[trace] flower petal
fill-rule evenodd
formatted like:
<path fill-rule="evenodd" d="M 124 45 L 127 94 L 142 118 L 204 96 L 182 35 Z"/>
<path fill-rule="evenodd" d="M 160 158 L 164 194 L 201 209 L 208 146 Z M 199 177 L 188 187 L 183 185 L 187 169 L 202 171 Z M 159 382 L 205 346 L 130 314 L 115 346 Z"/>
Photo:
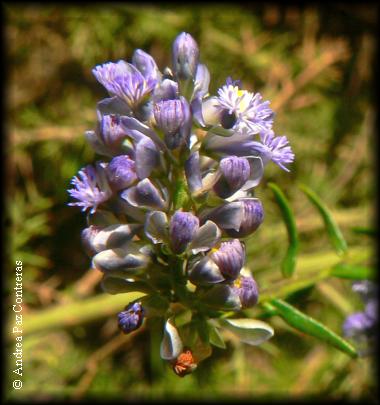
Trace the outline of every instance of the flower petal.
<path fill-rule="evenodd" d="M 196 74 L 194 88 L 194 97 L 201 98 L 205 96 L 208 92 L 209 85 L 210 81 L 210 74 L 207 67 L 203 64 L 198 64 Z"/>
<path fill-rule="evenodd" d="M 201 296 L 201 300 L 207 305 L 215 309 L 228 311 L 229 310 L 237 311 L 241 309 L 241 303 L 238 295 L 230 285 L 226 284 L 216 284 L 209 289 L 205 294 Z"/>
<path fill-rule="evenodd" d="M 215 223 L 211 221 L 206 221 L 206 223 L 199 228 L 193 240 L 189 246 L 189 247 L 194 255 L 200 252 L 209 250 L 213 247 L 220 241 L 221 235 L 221 231 Z"/>
<path fill-rule="evenodd" d="M 141 226 L 142 225 L 136 224 L 115 224 L 107 227 L 99 231 L 93 239 L 91 243 L 94 249 L 98 252 L 108 249 L 119 247 L 129 240 L 131 240 Z"/>
<path fill-rule="evenodd" d="M 191 153 L 191 154 L 185 163 L 185 172 L 188 185 L 191 193 L 198 191 L 202 188 L 202 179 L 200 167 L 200 156 L 198 151 Z"/>
<path fill-rule="evenodd" d="M 90 130 L 92 131 L 87 131 L 85 132 L 85 136 L 86 140 L 94 150 L 96 153 L 110 157 L 112 157 L 113 153 L 106 147 L 100 138 L 97 132 Z"/>
<path fill-rule="evenodd" d="M 181 353 L 183 349 L 183 345 L 177 329 L 174 325 L 173 319 L 169 318 L 165 324 L 163 340 L 162 340 L 160 348 L 160 355 L 162 359 L 167 360 L 172 360 L 178 357 L 180 353 Z"/>
<path fill-rule="evenodd" d="M 243 203 L 239 201 L 235 202 L 232 202 L 225 204 L 210 211 L 204 215 L 204 219 L 209 219 L 216 223 L 220 228 L 225 229 L 232 229 L 238 231 L 240 228 L 243 219 L 244 211 Z"/>
<path fill-rule="evenodd" d="M 264 322 L 258 320 L 246 318 L 242 318 L 240 319 L 231 319 L 219 320 L 220 325 L 224 327 L 229 330 L 243 342 L 252 345 L 258 345 L 262 343 L 270 338 L 274 335 L 274 331 L 272 327 Z"/>
<path fill-rule="evenodd" d="M 245 156 L 248 161 L 250 165 L 250 176 L 248 181 L 243 185 L 241 189 L 244 191 L 248 190 L 258 185 L 261 180 L 262 177 L 264 172 L 264 166 L 261 158 L 256 156 Z"/>
<path fill-rule="evenodd" d="M 157 145 L 162 149 L 166 151 L 166 146 L 162 140 L 159 137 L 152 129 L 135 118 L 129 117 L 121 117 L 120 122 L 128 134 L 134 139 L 138 141 L 144 136 L 146 136 L 151 139 Z"/>
<path fill-rule="evenodd" d="M 136 247 L 131 243 L 121 248 L 108 249 L 96 254 L 93 258 L 92 263 L 93 267 L 103 272 L 108 272 L 119 271 L 126 272 L 126 274 L 135 274 L 146 267 L 150 261 L 149 256 L 140 253 Z"/>
<path fill-rule="evenodd" d="M 189 279 L 193 284 L 200 285 L 208 285 L 218 283 L 224 281 L 224 278 L 218 266 L 207 256 L 197 262 L 191 270 L 189 275 Z"/>
<path fill-rule="evenodd" d="M 142 139 L 137 143 L 135 153 L 135 157 L 136 171 L 139 178 L 142 179 L 149 177 L 152 171 L 159 162 L 159 154 L 156 145 L 151 139 L 147 138 Z"/>
<path fill-rule="evenodd" d="M 102 115 L 106 115 L 115 114 L 127 116 L 131 114 L 131 110 L 128 106 L 123 100 L 116 96 L 110 98 L 106 98 L 102 100 L 97 103 L 97 108 L 98 118 L 100 119 Z"/>
<path fill-rule="evenodd" d="M 126 190 L 119 195 L 131 205 L 135 207 L 145 208 L 150 209 L 164 209 L 166 205 L 158 190 L 151 182 L 148 178 L 143 179 L 137 185 Z"/>
<path fill-rule="evenodd" d="M 161 243 L 168 239 L 168 221 L 167 216 L 164 212 L 160 211 L 152 211 L 154 212 L 148 213 L 145 224 L 144 230 L 146 235 L 154 244 Z"/>

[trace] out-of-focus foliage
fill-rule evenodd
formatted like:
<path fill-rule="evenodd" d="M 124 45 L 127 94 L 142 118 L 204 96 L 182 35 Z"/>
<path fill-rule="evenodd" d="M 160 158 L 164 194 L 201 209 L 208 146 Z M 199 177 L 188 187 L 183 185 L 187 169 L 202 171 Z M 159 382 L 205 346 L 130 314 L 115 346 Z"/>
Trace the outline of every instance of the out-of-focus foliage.
<path fill-rule="evenodd" d="M 169 50 L 174 37 L 183 30 L 191 33 L 199 43 L 202 63 L 207 64 L 212 76 L 210 91 L 215 92 L 231 71 L 234 79 L 241 79 L 248 90 L 260 91 L 276 112 L 276 132 L 287 135 L 297 158 L 290 174 L 268 167 L 266 182 L 273 181 L 283 189 L 295 214 L 300 244 L 297 265 L 309 272 L 336 264 L 321 218 L 298 188 L 299 183 L 305 183 L 319 195 L 332 212 L 351 250 L 358 252 L 372 250 L 371 237 L 355 232 L 354 228 L 373 228 L 372 202 L 375 197 L 373 169 L 374 119 L 373 69 L 376 45 L 377 9 L 370 4 L 317 6 L 307 7 L 249 4 L 245 5 L 211 4 L 190 6 L 125 4 L 75 6 L 8 4 L 5 8 L 6 79 L 7 181 L 6 202 L 7 262 L 5 279 L 10 308 L 15 299 L 13 293 L 15 260 L 23 260 L 23 316 L 33 332 L 24 331 L 24 386 L 20 391 L 12 390 L 14 338 L 9 335 L 6 389 L 10 398 L 54 399 L 59 398 L 111 397 L 128 399 L 187 398 L 206 399 L 247 397 L 272 398 L 306 397 L 359 399 L 373 397 L 375 381 L 369 359 L 353 360 L 335 349 L 291 329 L 279 318 L 270 319 L 276 334 L 269 342 L 257 347 L 248 347 L 229 339 L 226 350 L 216 348 L 212 359 L 205 360 L 195 373 L 180 380 L 156 355 L 162 332 L 145 330 L 127 337 L 119 335 L 114 314 L 124 307 L 116 301 L 108 308 L 98 308 L 99 276 L 93 269 L 80 244 L 80 233 L 85 221 L 79 210 L 67 207 L 69 181 L 79 168 L 96 158 L 83 137 L 84 130 L 94 128 L 96 120 L 95 105 L 105 94 L 90 72 L 94 66 L 110 60 L 130 59 L 134 48 L 142 48 L 153 56 L 161 68 L 170 64 Z M 285 228 L 271 190 L 265 183 L 256 189 L 266 208 L 265 224 L 247 241 L 248 264 L 263 291 L 279 278 L 288 242 Z M 350 288 L 350 281 L 333 278 L 299 290 L 287 298 L 293 305 L 324 323 L 339 334 L 346 315 L 360 308 L 360 302 Z M 82 301 L 88 303 L 70 317 L 64 316 L 67 305 Z M 50 317 L 44 312 L 54 307 L 58 310 Z M 9 315 L 10 330 L 15 320 L 12 311 Z M 60 324 L 60 309 L 65 322 Z"/>

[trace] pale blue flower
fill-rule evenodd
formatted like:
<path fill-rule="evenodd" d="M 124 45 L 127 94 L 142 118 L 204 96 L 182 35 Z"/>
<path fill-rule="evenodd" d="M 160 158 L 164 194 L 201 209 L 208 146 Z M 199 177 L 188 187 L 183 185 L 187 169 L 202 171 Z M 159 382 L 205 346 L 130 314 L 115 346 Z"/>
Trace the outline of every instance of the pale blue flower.
<path fill-rule="evenodd" d="M 77 176 L 73 177 L 71 184 L 75 187 L 67 191 L 71 196 L 79 201 L 67 204 L 69 205 L 82 207 L 82 211 L 90 209 L 91 214 L 95 212 L 98 206 L 105 202 L 112 196 L 112 192 L 109 186 L 104 168 L 99 162 L 95 166 L 89 165 L 79 171 Z"/>

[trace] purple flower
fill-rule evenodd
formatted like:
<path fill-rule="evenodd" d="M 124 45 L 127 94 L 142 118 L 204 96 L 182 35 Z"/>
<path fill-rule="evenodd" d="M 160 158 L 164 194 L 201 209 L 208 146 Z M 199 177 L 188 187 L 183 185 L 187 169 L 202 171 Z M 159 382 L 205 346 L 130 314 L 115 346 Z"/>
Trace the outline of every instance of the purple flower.
<path fill-rule="evenodd" d="M 131 303 L 124 308 L 126 309 L 118 314 L 118 325 L 120 330 L 126 334 L 127 334 L 139 328 L 143 321 L 145 314 L 144 308 L 142 306 L 140 302 L 134 302 L 136 303 Z"/>
<path fill-rule="evenodd" d="M 376 337 L 375 333 L 375 329 L 377 325 L 377 313 L 378 299 L 376 293 L 376 285 L 372 282 L 368 280 L 361 280 L 363 281 L 354 282 L 352 287 L 353 291 L 357 292 L 365 303 L 365 307 L 364 311 L 351 314 L 345 320 L 342 327 L 344 336 L 351 338 L 355 341 L 358 346 L 358 351 L 361 356 L 367 355 L 371 353 L 373 349 L 373 342 Z"/>
<path fill-rule="evenodd" d="M 244 237 L 249 235 L 256 231 L 261 224 L 264 218 L 264 214 L 263 205 L 259 199 L 248 198 L 250 199 L 242 199 L 241 201 L 243 205 L 243 215 L 241 223 L 237 232 L 235 229 L 227 229 L 226 231 L 230 236 L 235 237 Z"/>
<path fill-rule="evenodd" d="M 241 158 L 234 156 L 233 156 L 222 159 L 220 162 L 219 169 L 221 173 L 221 177 L 214 186 L 214 190 L 220 197 L 225 198 L 229 197 L 241 188 L 247 181 L 249 179 L 251 170 L 249 162 L 246 158 Z"/>
<path fill-rule="evenodd" d="M 243 309 L 248 308 L 253 306 L 257 303 L 258 299 L 258 287 L 256 281 L 251 277 L 244 276 L 240 275 L 233 283 L 233 287 L 239 296 Z"/>
<path fill-rule="evenodd" d="M 126 137 L 126 133 L 124 129 L 120 124 L 120 120 L 118 116 L 111 114 L 113 115 L 103 115 L 100 120 L 99 125 L 99 134 L 101 138 L 105 145 L 113 149 L 117 149 L 120 148 L 121 143 Z"/>
<path fill-rule="evenodd" d="M 373 320 L 368 317 L 364 312 L 358 312 L 348 316 L 345 321 L 343 325 L 343 332 L 346 337 L 355 337 L 356 335 L 365 334 L 374 324 Z"/>
<path fill-rule="evenodd" d="M 124 189 L 132 185 L 137 179 L 135 167 L 135 162 L 127 155 L 121 155 L 113 158 L 106 168 L 108 179 L 111 186 L 117 191 Z"/>
<path fill-rule="evenodd" d="M 228 85 L 226 86 L 231 85 L 235 87 L 238 87 L 240 90 L 242 86 L 241 80 L 240 79 L 234 80 L 229 76 L 228 76 L 226 80 L 226 85 Z"/>
<path fill-rule="evenodd" d="M 194 78 L 197 68 L 199 60 L 199 50 L 198 46 L 196 42 L 190 34 L 183 32 L 177 36 L 173 44 L 172 51 L 172 56 L 173 70 L 176 76 L 180 79 L 187 79 Z"/>
<path fill-rule="evenodd" d="M 171 245 L 174 252 L 178 254 L 183 252 L 186 248 L 188 243 L 192 241 L 199 227 L 199 220 L 196 216 L 189 212 L 176 211 L 172 217 L 170 223 L 170 235 Z"/>
<path fill-rule="evenodd" d="M 78 202 L 69 203 L 70 206 L 78 206 L 82 207 L 82 212 L 91 207 L 90 213 L 94 213 L 99 205 L 105 202 L 112 196 L 112 192 L 108 184 L 104 167 L 98 162 L 95 167 L 89 165 L 79 171 L 78 176 L 75 176 L 70 183 L 75 187 L 67 191 L 70 195 L 70 196 L 78 200 Z"/>
<path fill-rule="evenodd" d="M 209 212 L 203 213 L 201 217 L 202 221 L 209 219 L 216 223 L 221 229 L 224 229 L 229 236 L 237 238 L 244 237 L 254 232 L 259 227 L 263 220 L 264 214 L 262 203 L 256 198 L 245 198 L 228 203 L 213 209 Z"/>
<path fill-rule="evenodd" d="M 98 117 L 99 121 L 95 131 L 86 131 L 85 135 L 87 140 L 89 143 L 97 153 L 107 156 L 113 156 L 121 153 L 122 150 L 127 149 L 122 146 L 123 141 L 127 136 L 124 129 L 120 124 L 119 117 L 113 114 L 109 115 L 102 115 L 98 109 Z"/>
<path fill-rule="evenodd" d="M 143 74 L 133 65 L 121 60 L 116 63 L 110 62 L 97 66 L 93 69 L 93 73 L 96 78 L 106 89 L 112 96 L 115 95 L 126 102 L 126 103 L 133 111 L 144 101 L 145 96 L 152 92 L 157 82 L 157 80 L 153 77 L 149 77 L 145 78 Z"/>
<path fill-rule="evenodd" d="M 256 156 L 260 157 L 265 165 L 271 160 L 284 170 L 289 172 L 289 170 L 285 165 L 293 162 L 295 156 L 290 146 L 286 136 L 276 136 L 272 130 L 260 131 L 261 142 L 252 140 L 252 134 L 248 133 L 243 134 L 235 133 L 228 137 L 219 136 L 214 134 L 209 136 L 205 141 L 205 149 L 210 152 L 226 155 L 247 156 Z"/>
<path fill-rule="evenodd" d="M 271 129 L 273 122 L 273 112 L 269 107 L 269 101 L 262 101 L 262 96 L 258 93 L 253 93 L 249 92 L 231 84 L 227 84 L 218 89 L 218 97 L 211 98 L 210 101 L 205 101 L 202 111 L 206 124 L 215 125 L 218 121 L 222 127 L 226 129 L 230 129 L 234 132 L 245 133 L 249 132 L 253 134 L 257 134 L 261 131 Z"/>
<path fill-rule="evenodd" d="M 236 279 L 240 271 L 244 264 L 245 258 L 245 249 L 243 244 L 237 239 L 231 240 L 233 241 L 222 242 L 219 249 L 213 249 L 213 252 L 210 256 L 212 260 L 216 263 L 219 269 L 224 276 L 229 279 Z"/>
<path fill-rule="evenodd" d="M 293 162 L 295 156 L 289 144 L 289 142 L 286 136 L 276 136 L 272 130 L 260 132 L 260 137 L 263 145 L 268 149 L 262 152 L 269 155 L 271 160 L 284 170 L 289 172 L 288 168 L 283 165 Z"/>
<path fill-rule="evenodd" d="M 164 132 L 165 138 L 165 142 L 169 149 L 174 149 L 182 145 L 187 140 L 190 135 L 191 125 L 191 116 L 190 107 L 186 99 L 182 95 L 179 99 L 169 100 L 162 100 L 155 104 L 153 108 L 155 119 L 158 127 Z"/>

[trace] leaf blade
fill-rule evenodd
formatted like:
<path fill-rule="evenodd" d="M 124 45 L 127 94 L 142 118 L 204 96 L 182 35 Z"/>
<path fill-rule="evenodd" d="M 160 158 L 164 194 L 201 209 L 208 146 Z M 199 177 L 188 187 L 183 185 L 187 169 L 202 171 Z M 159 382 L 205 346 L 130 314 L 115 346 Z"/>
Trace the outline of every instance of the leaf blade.
<path fill-rule="evenodd" d="M 311 317 L 310 317 L 288 303 L 280 299 L 275 299 L 270 301 L 269 307 L 276 307 L 278 314 L 288 324 L 298 330 L 309 335 L 317 338 L 329 344 L 354 358 L 358 356 L 355 348 L 351 344 L 324 325 L 318 321 Z"/>
<path fill-rule="evenodd" d="M 289 243 L 287 251 L 285 256 L 282 262 L 281 268 L 283 276 L 287 278 L 293 276 L 296 266 L 296 259 L 298 251 L 298 247 L 299 243 L 298 239 L 298 235 L 295 218 L 288 201 L 281 189 L 275 184 L 270 182 L 268 184 L 269 188 L 273 191 L 276 201 L 279 206 L 286 226 L 288 237 Z"/>
<path fill-rule="evenodd" d="M 343 255 L 347 250 L 347 244 L 342 234 L 340 229 L 337 224 L 332 215 L 326 206 L 321 200 L 315 192 L 302 183 L 299 187 L 305 194 L 311 203 L 317 208 L 321 215 L 323 220 L 330 240 L 333 246 L 339 255 Z"/>
<path fill-rule="evenodd" d="M 375 279 L 375 271 L 373 268 L 359 265 L 355 265 L 344 263 L 338 263 L 330 269 L 330 275 L 334 277 L 349 279 L 354 280 L 360 280 Z"/>

